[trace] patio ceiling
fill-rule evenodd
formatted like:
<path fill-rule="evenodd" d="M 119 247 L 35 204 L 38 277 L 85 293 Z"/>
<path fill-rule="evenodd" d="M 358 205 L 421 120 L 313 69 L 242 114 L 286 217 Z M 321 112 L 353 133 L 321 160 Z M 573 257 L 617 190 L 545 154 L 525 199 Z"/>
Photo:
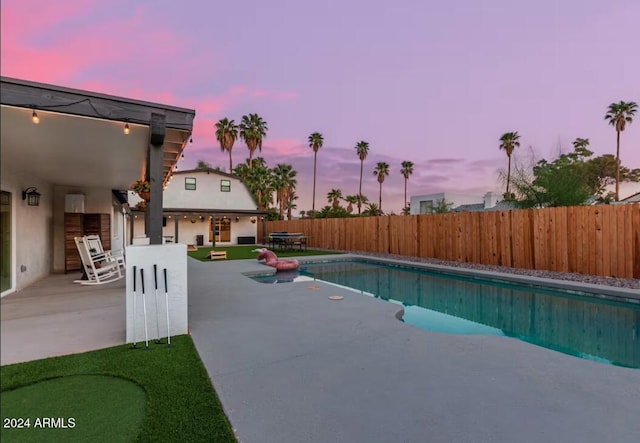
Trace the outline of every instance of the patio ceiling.
<path fill-rule="evenodd" d="M 151 113 L 164 114 L 166 119 L 166 132 L 164 142 L 163 174 L 166 181 L 190 137 L 195 111 L 48 85 L 12 79 L 2 78 L 2 102 L 0 118 L 1 161 L 15 171 L 27 171 L 55 185 L 109 187 L 113 189 L 128 189 L 133 181 L 144 178 L 147 164 L 150 134 L 149 122 Z M 37 125 L 32 122 L 32 113 L 35 109 L 40 121 Z M 129 125 L 130 134 L 124 134 L 125 123 Z"/>

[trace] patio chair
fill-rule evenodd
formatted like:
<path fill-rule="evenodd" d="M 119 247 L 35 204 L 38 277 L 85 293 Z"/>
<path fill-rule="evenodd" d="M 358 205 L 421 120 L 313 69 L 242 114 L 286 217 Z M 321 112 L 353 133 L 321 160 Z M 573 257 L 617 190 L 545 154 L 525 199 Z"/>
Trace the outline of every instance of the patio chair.
<path fill-rule="evenodd" d="M 77 280 L 73 282 L 88 285 L 94 285 L 112 282 L 120 279 L 125 276 L 125 263 L 122 251 L 104 251 L 99 236 L 86 236 L 84 237 L 75 237 L 74 239 L 82 260 L 87 280 Z"/>

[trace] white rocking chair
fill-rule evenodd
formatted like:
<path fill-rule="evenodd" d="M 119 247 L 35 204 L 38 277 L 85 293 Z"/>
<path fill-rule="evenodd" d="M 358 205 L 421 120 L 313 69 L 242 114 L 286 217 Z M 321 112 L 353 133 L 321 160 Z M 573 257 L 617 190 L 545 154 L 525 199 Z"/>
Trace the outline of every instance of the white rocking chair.
<path fill-rule="evenodd" d="M 100 238 L 96 235 L 92 235 L 81 237 L 75 237 L 75 241 L 82 260 L 87 280 L 76 280 L 73 282 L 88 285 L 103 284 L 119 280 L 125 276 L 125 263 L 122 251 L 104 251 Z"/>

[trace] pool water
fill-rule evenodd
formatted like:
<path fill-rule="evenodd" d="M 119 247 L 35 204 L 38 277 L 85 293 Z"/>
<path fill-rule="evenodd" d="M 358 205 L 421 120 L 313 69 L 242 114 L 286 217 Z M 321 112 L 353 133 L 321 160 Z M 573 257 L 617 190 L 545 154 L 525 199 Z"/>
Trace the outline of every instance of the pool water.
<path fill-rule="evenodd" d="M 284 276 L 257 277 L 258 281 L 274 283 L 315 279 L 350 288 L 363 294 L 404 305 L 403 321 L 430 331 L 455 334 L 477 334 L 504 335 L 575 356 L 605 363 L 640 369 L 640 304 L 605 299 L 536 287 L 454 276 L 420 269 L 375 263 L 367 260 L 348 261 L 302 264 L 298 273 L 291 273 Z"/>

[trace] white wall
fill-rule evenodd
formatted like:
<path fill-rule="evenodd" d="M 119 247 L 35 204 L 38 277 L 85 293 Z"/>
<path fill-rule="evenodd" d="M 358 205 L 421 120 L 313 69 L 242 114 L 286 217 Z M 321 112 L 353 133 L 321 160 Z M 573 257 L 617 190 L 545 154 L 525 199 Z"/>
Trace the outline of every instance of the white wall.
<path fill-rule="evenodd" d="M 197 171 L 193 172 L 175 172 L 173 177 L 163 194 L 163 208 L 181 209 L 256 210 L 257 206 L 251 195 L 244 184 L 238 179 L 213 172 Z M 196 190 L 185 190 L 185 177 L 196 177 Z M 231 184 L 230 192 L 221 192 L 220 180 L 230 180 Z"/>
<path fill-rule="evenodd" d="M 50 273 L 52 265 L 52 237 L 53 225 L 52 218 L 53 196 L 53 188 L 50 184 L 22 171 L 10 170 L 6 162 L 2 162 L 0 174 L 0 186 L 3 191 L 12 192 L 12 259 L 13 275 L 12 282 L 13 288 L 7 291 L 3 295 L 19 290 L 42 278 Z M 36 187 L 41 196 L 39 206 L 28 206 L 26 201 L 22 200 L 22 191 L 29 187 Z"/>
<path fill-rule="evenodd" d="M 149 340 L 167 336 L 166 305 L 163 269 L 167 268 L 167 290 L 169 311 L 169 330 L 171 336 L 188 333 L 188 296 L 187 273 L 187 254 L 185 245 L 151 245 L 147 246 L 127 246 L 126 293 L 126 343 L 136 342 L 144 347 L 145 329 L 143 306 L 143 297 L 146 303 L 147 333 Z M 158 311 L 156 305 L 153 264 L 157 264 L 158 290 Z M 136 292 L 135 297 L 136 308 L 134 312 L 133 270 L 136 266 Z M 145 282 L 145 291 L 143 295 L 139 269 L 143 269 Z"/>
<path fill-rule="evenodd" d="M 420 214 L 420 202 L 432 200 L 435 208 L 438 200 L 444 199 L 449 203 L 454 203 L 451 207 L 452 209 L 464 204 L 477 204 L 485 202 L 482 195 L 469 194 L 451 193 L 446 192 L 442 193 L 438 193 L 414 196 L 410 196 L 410 203 L 411 207 L 410 211 L 411 215 L 415 215 Z"/>
<path fill-rule="evenodd" d="M 113 196 L 110 188 L 79 187 L 59 186 L 55 186 L 53 192 L 54 196 L 53 205 L 53 272 L 63 272 L 65 268 L 64 231 L 65 194 L 85 194 L 85 213 L 91 213 L 112 214 L 111 222 L 113 223 L 114 219 L 113 214 Z"/>
<path fill-rule="evenodd" d="M 183 244 L 196 244 L 196 235 L 203 235 L 204 241 L 204 246 L 211 246 L 212 242 L 209 239 L 209 221 L 207 216 L 202 222 L 198 216 L 178 216 L 178 238 L 177 242 Z M 237 236 L 250 236 L 257 237 L 257 223 L 251 223 L 249 215 L 239 215 L 239 221 L 236 221 L 236 216 L 231 215 L 231 229 L 229 242 L 217 242 L 216 245 L 237 245 Z M 144 216 L 141 212 L 134 220 L 134 236 L 143 236 L 145 224 Z M 175 238 L 175 217 L 170 218 L 172 219 L 167 218 L 167 223 L 163 230 L 163 236 L 171 236 Z M 196 220 L 195 224 L 190 222 L 192 218 Z"/>

